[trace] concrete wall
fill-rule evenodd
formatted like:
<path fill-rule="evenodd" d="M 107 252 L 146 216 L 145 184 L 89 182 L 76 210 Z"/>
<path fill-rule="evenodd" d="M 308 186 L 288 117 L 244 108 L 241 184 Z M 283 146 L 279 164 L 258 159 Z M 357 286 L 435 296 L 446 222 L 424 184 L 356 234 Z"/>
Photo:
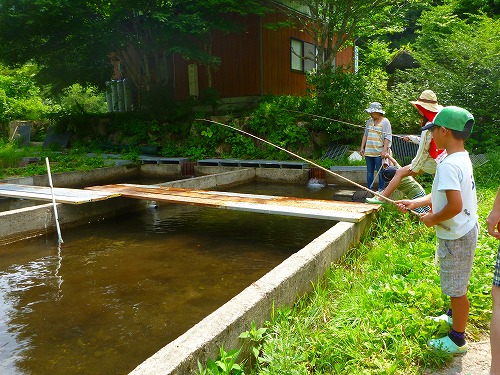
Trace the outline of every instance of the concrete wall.
<path fill-rule="evenodd" d="M 249 330 L 253 321 L 259 326 L 269 319 L 273 307 L 290 306 L 299 297 L 311 290 L 311 283 L 321 278 L 331 263 L 336 261 L 357 241 L 373 217 L 369 215 L 358 223 L 338 223 L 298 252 L 293 255 L 177 339 L 167 345 L 136 368 L 131 374 L 194 374 L 197 369 L 197 360 L 205 365 L 209 358 L 216 358 L 222 345 L 227 350 L 238 348 L 242 345 L 238 337 L 240 333 Z M 256 180 L 295 183 L 304 183 L 308 181 L 308 170 L 253 168 L 201 167 L 196 170 L 196 174 L 208 174 L 204 176 L 167 182 L 160 185 L 167 186 L 203 189 L 219 188 Z M 52 203 L 0 213 L 0 244 L 14 241 L 31 236 L 56 231 Z M 105 168 L 90 172 L 53 175 L 54 186 L 65 187 L 99 185 L 130 178 L 140 177 L 142 169 L 145 176 L 171 176 L 178 173 L 178 165 L 144 165 L 140 167 L 123 167 Z M 115 198 L 104 201 L 77 205 L 57 204 L 59 220 L 62 228 L 79 225 L 113 215 L 126 215 L 135 210 L 146 208 L 149 202 L 123 198 Z M 17 179 L 17 183 L 32 185 L 49 185 L 41 175 L 31 178 Z M 356 171 L 358 178 L 366 177 L 366 171 Z"/>
<path fill-rule="evenodd" d="M 63 173 L 56 173 L 52 174 L 53 187 L 75 188 L 109 183 L 112 181 L 119 181 L 127 179 L 131 179 L 140 177 L 141 169 L 137 166 L 121 166 L 117 167 L 108 167 L 87 171 L 82 171 Z M 36 176 L 17 178 L 11 178 L 0 181 L 2 182 L 38 186 L 49 186 L 48 175 L 34 175 Z"/>
<path fill-rule="evenodd" d="M 327 173 L 327 182 L 330 183 L 339 185 L 348 186 L 349 182 L 344 179 L 348 179 L 361 185 L 366 186 L 367 182 L 367 175 L 366 166 L 332 166 L 330 169 L 332 173 Z M 375 185 L 378 185 L 378 180 L 377 180 Z M 343 177 L 335 176 L 339 175 Z"/>
<path fill-rule="evenodd" d="M 308 179 L 309 171 L 308 169 L 297 169 L 275 168 L 248 168 L 254 171 L 255 180 L 264 182 L 269 181 L 288 183 L 307 183 Z M 241 171 L 242 167 L 209 166 L 201 166 L 197 165 L 195 169 L 197 175 L 211 175 L 223 173 L 229 171 Z"/>
<path fill-rule="evenodd" d="M 238 337 L 242 332 L 250 330 L 252 321 L 260 328 L 265 321 L 270 319 L 272 309 L 284 306 L 291 306 L 296 299 L 312 289 L 311 282 L 316 282 L 322 277 L 332 262 L 337 261 L 360 237 L 373 218 L 371 215 L 357 224 L 340 222 L 283 262 L 221 307 L 194 326 L 181 336 L 167 345 L 137 367 L 129 374 L 140 375 L 173 374 L 178 375 L 193 374 L 198 370 L 197 361 L 206 366 L 208 358 L 215 359 L 219 353 L 219 347 L 223 347 L 226 351 L 242 348 L 242 343 Z"/>
<path fill-rule="evenodd" d="M 13 242 L 34 236 L 55 232 L 56 228 L 53 204 L 49 203 L 4 212 L 0 212 L 0 245 Z M 124 198 L 112 198 L 107 200 L 77 205 L 65 204 L 56 204 L 61 229 L 68 228 L 114 216 L 126 215 L 138 210 L 145 209 L 149 205 L 148 201 Z M 53 175 L 53 185 L 61 187 L 88 186 L 111 183 L 141 176 L 139 167 L 112 167 L 89 172 L 78 172 Z M 167 182 L 161 185 L 167 186 L 202 189 L 209 189 L 225 187 L 252 181 L 255 177 L 255 168 L 241 169 L 218 174 Z M 9 183 L 15 183 L 40 186 L 48 186 L 48 181 L 44 181 L 44 176 L 35 176 L 30 178 L 14 179 L 9 179 Z M 166 171 L 173 172 L 176 166 L 156 165 L 152 168 L 148 165 L 147 170 L 148 177 L 153 175 L 153 169 L 157 172 L 156 177 L 163 176 Z"/>

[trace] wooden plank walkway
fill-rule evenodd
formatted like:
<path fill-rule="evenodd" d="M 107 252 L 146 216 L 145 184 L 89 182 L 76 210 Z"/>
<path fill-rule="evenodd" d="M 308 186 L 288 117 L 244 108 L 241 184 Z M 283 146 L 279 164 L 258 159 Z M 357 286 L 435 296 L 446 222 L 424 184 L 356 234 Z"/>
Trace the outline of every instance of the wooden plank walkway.
<path fill-rule="evenodd" d="M 119 193 L 100 192 L 80 189 L 58 188 L 54 187 L 54 192 L 55 200 L 57 203 L 78 204 L 99 201 L 119 196 Z M 14 184 L 0 183 L 0 196 L 14 198 L 30 199 L 35 200 L 52 202 L 52 193 L 50 187 L 34 186 Z"/>
<path fill-rule="evenodd" d="M 124 197 L 143 199 L 161 202 L 168 202 L 221 208 L 271 214 L 276 214 L 333 220 L 337 221 L 358 222 L 366 215 L 379 209 L 381 205 L 371 205 L 362 203 L 346 202 L 275 196 L 246 194 L 215 191 L 210 191 L 165 187 L 149 185 L 117 184 L 111 185 L 87 187 L 86 189 L 104 193 L 119 194 Z"/>

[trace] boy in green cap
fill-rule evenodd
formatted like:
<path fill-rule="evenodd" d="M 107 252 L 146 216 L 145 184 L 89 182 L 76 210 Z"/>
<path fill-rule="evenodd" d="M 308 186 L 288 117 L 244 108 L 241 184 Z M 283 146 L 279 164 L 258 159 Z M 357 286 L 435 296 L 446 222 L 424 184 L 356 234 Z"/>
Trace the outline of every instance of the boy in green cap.
<path fill-rule="evenodd" d="M 449 106 L 443 108 L 436 116 L 434 120 L 422 129 L 430 129 L 437 148 L 446 150 L 448 155 L 438 165 L 432 188 L 431 194 L 414 200 L 402 200 L 397 202 L 401 212 L 431 204 L 432 212 L 421 215 L 421 220 L 427 227 L 436 226 L 436 234 L 438 239 L 437 252 L 440 264 L 440 280 L 442 292 L 450 297 L 451 307 L 446 314 L 433 319 L 447 321 L 451 327 L 449 334 L 442 338 L 429 340 L 428 344 L 431 348 L 453 354 L 465 353 L 469 348 L 465 340 L 465 331 L 469 312 L 468 287 L 478 235 L 477 199 L 472 167 L 468 153 L 464 147 L 464 141 L 470 136 L 474 123 L 473 115 L 461 107 Z"/>

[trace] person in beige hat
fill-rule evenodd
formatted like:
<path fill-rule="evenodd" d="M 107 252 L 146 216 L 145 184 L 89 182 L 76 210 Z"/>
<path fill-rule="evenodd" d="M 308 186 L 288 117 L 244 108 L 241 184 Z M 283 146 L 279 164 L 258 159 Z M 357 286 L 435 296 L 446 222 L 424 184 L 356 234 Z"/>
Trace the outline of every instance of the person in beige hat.
<path fill-rule="evenodd" d="M 412 161 L 411 164 L 397 170 L 396 174 L 381 194 L 384 197 L 389 197 L 397 188 L 403 178 L 409 176 L 413 177 L 424 172 L 435 175 L 437 163 L 446 156 L 446 150 L 438 150 L 432 138 L 432 134 L 427 130 L 422 130 L 420 137 L 411 135 L 404 138 L 405 140 L 419 145 L 416 155 Z M 422 92 L 417 100 L 409 102 L 417 109 L 421 116 L 420 122 L 420 126 L 423 127 L 430 122 L 432 122 L 437 114 L 443 107 L 438 103 L 436 94 L 431 90 L 427 89 Z M 366 203 L 381 204 L 386 203 L 376 197 L 366 199 Z"/>

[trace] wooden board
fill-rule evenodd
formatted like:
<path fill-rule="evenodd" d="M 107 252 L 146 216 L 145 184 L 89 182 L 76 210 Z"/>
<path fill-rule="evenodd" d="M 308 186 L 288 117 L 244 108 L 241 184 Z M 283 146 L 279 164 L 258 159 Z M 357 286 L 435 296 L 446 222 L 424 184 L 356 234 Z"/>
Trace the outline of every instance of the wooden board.
<path fill-rule="evenodd" d="M 339 221 L 358 222 L 366 215 L 379 209 L 380 205 L 372 205 L 360 203 L 309 199 L 302 198 L 246 194 L 165 187 L 150 185 L 116 184 L 118 185 L 111 185 L 87 187 L 86 189 L 106 193 L 117 193 L 124 197 L 152 200 L 160 202 L 168 202 L 222 208 L 254 212 L 325 219 Z"/>
<path fill-rule="evenodd" d="M 103 200 L 119 196 L 119 193 L 99 192 L 80 189 L 58 188 L 53 188 L 56 203 L 79 204 Z M 52 193 L 50 187 L 34 186 L 0 183 L 0 196 L 15 198 L 27 199 L 52 202 Z"/>

